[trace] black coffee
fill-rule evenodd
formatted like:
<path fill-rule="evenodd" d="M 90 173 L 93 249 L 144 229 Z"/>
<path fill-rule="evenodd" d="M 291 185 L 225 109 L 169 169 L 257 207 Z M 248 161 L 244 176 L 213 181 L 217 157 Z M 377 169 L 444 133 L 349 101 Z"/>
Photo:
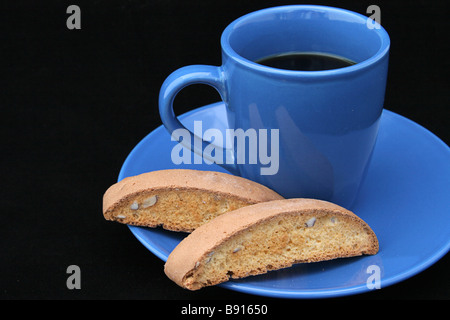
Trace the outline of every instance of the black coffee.
<path fill-rule="evenodd" d="M 282 69 L 301 71 L 315 71 L 328 70 L 346 67 L 355 64 L 355 62 L 345 58 L 338 56 L 319 53 L 285 53 L 287 54 L 282 54 L 266 57 L 255 62 L 266 66 Z"/>

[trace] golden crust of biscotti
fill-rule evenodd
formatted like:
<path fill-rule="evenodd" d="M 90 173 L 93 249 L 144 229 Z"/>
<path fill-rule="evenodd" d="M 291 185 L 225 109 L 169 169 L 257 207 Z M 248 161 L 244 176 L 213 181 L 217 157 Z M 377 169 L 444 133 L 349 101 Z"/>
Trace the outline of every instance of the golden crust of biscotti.
<path fill-rule="evenodd" d="M 103 212 L 105 219 L 126 224 L 153 227 L 160 225 L 169 230 L 191 232 L 200 225 L 220 214 L 251 204 L 278 199 L 284 199 L 278 193 L 260 184 L 244 178 L 221 172 L 184 169 L 169 169 L 149 172 L 123 179 L 108 188 L 103 197 Z"/>
<path fill-rule="evenodd" d="M 180 286 L 192 290 L 196 290 L 209 285 L 213 285 L 226 281 L 230 278 L 240 278 L 250 275 L 255 275 L 287 267 L 299 262 L 312 262 L 368 254 L 376 254 L 379 249 L 377 237 L 370 227 L 361 219 L 352 212 L 330 202 L 311 199 L 286 199 L 260 203 L 238 209 L 216 218 L 200 227 L 181 241 L 168 257 L 164 269 L 167 276 Z M 262 260 L 252 271 L 246 267 L 254 257 Z M 311 248 L 321 243 L 327 249 L 323 252 Z M 349 247 L 340 247 L 344 241 L 343 237 L 353 245 Z M 229 270 L 220 270 L 225 260 Z M 269 257 L 266 266 L 262 257 Z M 208 272 L 207 266 L 214 263 Z M 280 257 L 288 256 L 283 262 Z M 215 273 L 214 277 L 207 273 Z M 260 256 L 261 251 L 267 252 Z M 290 258 L 289 253 L 295 254 Z"/>

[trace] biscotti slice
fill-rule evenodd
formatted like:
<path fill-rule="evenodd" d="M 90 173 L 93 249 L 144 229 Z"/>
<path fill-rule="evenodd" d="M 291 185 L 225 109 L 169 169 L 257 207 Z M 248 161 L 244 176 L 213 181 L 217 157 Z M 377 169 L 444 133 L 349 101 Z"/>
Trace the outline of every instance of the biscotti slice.
<path fill-rule="evenodd" d="M 167 230 L 190 232 L 210 220 L 226 212 L 245 206 L 269 200 L 284 199 L 279 194 L 262 185 L 247 179 L 229 174 L 211 171 L 206 171 L 183 169 L 171 169 L 150 172 L 126 178 L 111 186 L 105 193 L 103 199 L 103 212 L 105 219 L 131 225 L 151 227 L 161 226 Z"/>
<path fill-rule="evenodd" d="M 231 278 L 238 278 L 265 273 L 269 271 L 289 267 L 296 263 L 320 261 L 366 254 L 370 255 L 378 253 L 378 241 L 376 235 L 366 223 L 350 211 L 329 202 L 310 199 L 287 199 L 261 203 L 241 208 L 221 216 L 200 227 L 183 239 L 170 254 L 165 265 L 165 272 L 168 277 L 180 286 L 192 290 L 196 290 L 206 286 L 214 285 L 227 281 Z"/>

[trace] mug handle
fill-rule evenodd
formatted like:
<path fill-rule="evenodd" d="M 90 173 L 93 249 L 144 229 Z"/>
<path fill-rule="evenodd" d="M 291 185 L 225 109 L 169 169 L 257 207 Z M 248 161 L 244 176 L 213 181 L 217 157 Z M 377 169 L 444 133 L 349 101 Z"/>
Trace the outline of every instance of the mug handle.
<path fill-rule="evenodd" d="M 206 84 L 211 86 L 218 91 L 223 100 L 226 95 L 225 84 L 223 71 L 221 67 L 205 65 L 192 65 L 178 69 L 168 76 L 162 85 L 159 96 L 159 111 L 162 122 L 170 134 L 172 138 L 185 147 L 201 156 L 205 159 L 213 162 L 215 162 L 202 152 L 210 144 L 200 138 L 189 130 L 179 121 L 174 112 L 173 107 L 173 102 L 179 91 L 188 86 L 194 84 Z M 226 159 L 233 159 L 232 163 L 216 163 L 231 173 L 236 175 L 240 174 L 235 163 L 233 151 L 229 149 L 222 148 L 222 154 L 227 155 Z M 194 138 L 187 141 L 173 133 L 178 129 L 183 129 L 190 133 Z"/>

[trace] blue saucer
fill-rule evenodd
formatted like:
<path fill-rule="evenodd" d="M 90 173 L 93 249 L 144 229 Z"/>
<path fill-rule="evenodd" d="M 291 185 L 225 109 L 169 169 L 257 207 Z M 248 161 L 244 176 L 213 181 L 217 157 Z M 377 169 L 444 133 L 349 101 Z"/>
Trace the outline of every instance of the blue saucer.
<path fill-rule="evenodd" d="M 246 293 L 264 296 L 286 298 L 320 298 L 341 296 L 361 293 L 373 290 L 374 265 L 381 275 L 379 284 L 381 289 L 404 280 L 426 269 L 446 254 L 450 246 L 450 148 L 432 133 L 415 123 L 388 110 L 383 110 L 378 139 L 371 164 L 357 201 L 351 209 L 371 226 L 379 239 L 380 251 L 377 255 L 348 258 L 308 264 L 298 264 L 293 267 L 243 279 L 229 281 L 219 286 Z M 200 164 L 176 165 L 171 162 L 171 151 L 176 144 L 170 137 L 164 127 L 160 126 L 144 138 L 131 152 L 124 163 L 119 176 L 119 180 L 129 176 L 160 169 L 183 168 L 227 172 L 216 164 Z M 172 250 L 186 234 L 168 231 L 160 228 L 149 228 L 128 226 L 136 238 L 155 255 L 165 261 Z M 194 120 L 203 120 L 203 131 L 209 128 L 226 129 L 225 106 L 220 102 L 191 111 L 179 117 L 180 121 L 188 128 L 192 130 Z"/>

